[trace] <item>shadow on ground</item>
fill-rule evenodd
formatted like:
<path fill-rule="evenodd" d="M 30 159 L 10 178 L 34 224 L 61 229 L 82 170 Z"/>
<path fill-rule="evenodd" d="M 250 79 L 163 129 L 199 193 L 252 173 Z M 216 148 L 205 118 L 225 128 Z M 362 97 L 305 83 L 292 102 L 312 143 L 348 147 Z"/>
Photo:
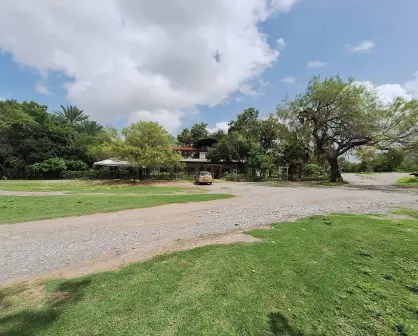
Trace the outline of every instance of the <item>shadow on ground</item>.
<path fill-rule="evenodd" d="M 0 324 L 3 330 L 2 336 L 34 336 L 43 330 L 48 329 L 49 325 L 58 320 L 61 314 L 63 313 L 67 306 L 81 300 L 84 296 L 85 290 L 90 285 L 91 279 L 84 279 L 82 280 L 73 280 L 62 282 L 48 298 L 44 308 L 41 310 L 24 310 L 8 316 L 0 318 Z M 3 301 L 7 301 L 7 294 L 0 292 L 0 297 Z"/>
<path fill-rule="evenodd" d="M 274 313 L 270 313 L 268 316 L 268 322 L 270 327 L 270 331 L 272 336 L 310 336 L 305 333 L 292 327 L 289 323 L 286 317 L 281 314 L 281 313 L 276 312 Z"/>

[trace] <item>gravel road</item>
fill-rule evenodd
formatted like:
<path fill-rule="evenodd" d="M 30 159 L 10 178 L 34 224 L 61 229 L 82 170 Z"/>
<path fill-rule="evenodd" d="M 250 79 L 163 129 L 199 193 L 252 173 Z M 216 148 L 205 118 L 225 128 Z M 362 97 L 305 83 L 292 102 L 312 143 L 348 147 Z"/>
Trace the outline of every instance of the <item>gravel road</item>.
<path fill-rule="evenodd" d="M 296 187 L 277 187 L 248 183 L 218 183 L 208 187 L 211 191 L 236 194 L 237 198 L 200 203 L 176 204 L 146 209 L 130 210 L 107 214 L 99 214 L 8 225 L 0 225 L 0 282 L 7 283 L 52 276 L 75 276 L 113 268 L 132 261 L 141 260 L 153 255 L 168 251 L 221 241 L 223 234 L 234 232 L 237 234 L 230 241 L 247 239 L 238 231 L 310 215 L 340 212 L 358 213 L 365 212 L 373 212 L 397 206 L 418 207 L 418 190 L 373 190 L 344 187 L 322 188 Z"/>

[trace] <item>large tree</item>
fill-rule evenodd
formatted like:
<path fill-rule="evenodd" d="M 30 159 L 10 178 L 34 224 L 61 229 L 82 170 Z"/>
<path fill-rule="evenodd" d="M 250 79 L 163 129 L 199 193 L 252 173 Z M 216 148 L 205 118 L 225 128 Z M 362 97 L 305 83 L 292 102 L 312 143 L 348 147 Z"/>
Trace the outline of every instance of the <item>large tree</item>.
<path fill-rule="evenodd" d="M 377 94 L 364 86 L 355 83 L 352 78 L 345 82 L 340 76 L 334 76 L 321 81 L 319 77 L 314 77 L 308 85 L 306 92 L 278 107 L 278 113 L 280 118 L 287 122 L 296 120 L 310 129 L 318 160 L 325 157 L 331 169 L 331 182 L 342 180 L 337 158 L 354 149 L 366 145 L 373 145 L 388 148 L 401 144 L 405 145 L 415 139 L 418 133 L 418 110 L 416 101 L 407 102 L 399 98 L 389 105 L 380 101 Z"/>
<path fill-rule="evenodd" d="M 195 146 L 197 141 L 204 139 L 209 137 L 209 132 L 207 128 L 207 123 L 195 123 L 190 129 L 188 128 L 183 129 L 177 136 L 177 143 L 182 146 L 191 147 Z"/>
<path fill-rule="evenodd" d="M 14 100 L 7 100 L 0 102 L 0 174 L 16 178 L 21 178 L 26 175 L 28 166 L 54 158 L 61 158 L 67 160 L 81 160 L 86 163 L 90 163 L 90 159 L 87 153 L 87 147 L 95 139 L 84 134 L 80 134 L 67 124 L 59 123 L 47 112 L 47 106 L 41 105 L 34 102 L 24 102 L 20 103 Z"/>
<path fill-rule="evenodd" d="M 114 129 L 105 129 L 99 136 L 99 143 L 91 147 L 90 152 L 94 156 L 102 158 L 114 157 L 131 162 L 139 167 L 145 167 L 149 168 L 159 166 L 170 168 L 181 167 L 181 155 L 172 150 L 174 139 L 159 123 L 142 121 L 123 129 L 120 134 Z"/>
<path fill-rule="evenodd" d="M 231 121 L 229 125 L 228 133 L 221 137 L 219 142 L 212 148 L 210 149 L 208 157 L 213 163 L 224 161 L 246 162 L 249 166 L 258 170 L 261 176 L 265 176 L 268 171 L 272 168 L 274 159 L 274 151 L 280 133 L 281 127 L 274 115 L 264 119 L 259 119 L 259 111 L 253 108 L 248 108 L 238 115 L 236 120 Z"/>
<path fill-rule="evenodd" d="M 81 123 L 82 122 L 88 119 L 88 118 L 84 113 L 84 111 L 75 106 L 68 106 L 60 105 L 61 109 L 56 111 L 55 112 L 56 116 L 63 122 L 69 124 L 69 125 L 74 127 Z"/>

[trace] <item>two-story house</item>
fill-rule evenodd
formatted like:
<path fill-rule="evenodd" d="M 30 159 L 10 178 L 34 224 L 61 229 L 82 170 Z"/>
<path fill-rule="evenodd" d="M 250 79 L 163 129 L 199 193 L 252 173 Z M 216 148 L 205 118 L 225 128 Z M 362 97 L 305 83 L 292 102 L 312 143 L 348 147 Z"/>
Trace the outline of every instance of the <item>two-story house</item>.
<path fill-rule="evenodd" d="M 185 164 L 185 169 L 186 173 L 192 174 L 196 173 L 200 171 L 209 171 L 214 178 L 220 178 L 223 174 L 228 173 L 236 172 L 241 173 L 245 171 L 245 167 L 243 163 L 235 162 L 230 162 L 212 163 L 207 159 L 207 155 L 210 147 L 218 142 L 214 139 L 202 139 L 196 143 L 194 147 L 177 147 L 172 149 L 181 152 L 183 158 L 182 162 L 186 163 Z"/>

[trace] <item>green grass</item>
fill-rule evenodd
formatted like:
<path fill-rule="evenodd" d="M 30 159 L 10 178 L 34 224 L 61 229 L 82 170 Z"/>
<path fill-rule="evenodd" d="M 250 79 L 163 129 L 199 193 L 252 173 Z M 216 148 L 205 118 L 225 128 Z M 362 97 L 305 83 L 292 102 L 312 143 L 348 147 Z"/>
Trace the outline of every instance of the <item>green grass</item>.
<path fill-rule="evenodd" d="M 142 185 L 134 182 L 97 182 L 75 181 L 58 180 L 56 181 L 41 181 L 35 180 L 29 181 L 26 180 L 22 181 L 0 181 L 0 190 L 9 191 L 59 192 L 80 193 L 124 193 L 147 194 L 170 194 L 178 192 L 186 192 L 192 190 L 199 193 L 202 189 L 191 186 L 189 188 L 172 186 L 168 187 L 156 186 L 149 184 Z"/>
<path fill-rule="evenodd" d="M 117 272 L 108 272 L 71 280 L 46 281 L 45 288 L 38 289 L 26 285 L 3 289 L 2 309 L 0 309 L 0 334 L 5 335 L 184 335 L 282 335 L 303 336 L 336 335 L 418 335 L 418 257 L 416 248 L 418 244 L 418 220 L 397 220 L 350 215 L 334 215 L 327 217 L 311 217 L 292 223 L 275 224 L 271 230 L 252 231 L 253 235 L 264 240 L 251 244 L 237 244 L 226 246 L 210 246 L 161 256 L 146 262 L 131 265 Z"/>
<path fill-rule="evenodd" d="M 406 176 L 401 178 L 397 181 L 398 186 L 399 185 L 404 186 L 417 186 L 418 188 L 418 178 L 414 176 Z"/>
<path fill-rule="evenodd" d="M 392 212 L 395 214 L 402 215 L 413 217 L 413 218 L 418 219 L 418 210 L 407 209 L 403 208 L 400 208 Z"/>
<path fill-rule="evenodd" d="M 137 196 L 112 195 L 110 196 L 87 195 L 43 196 L 0 196 L 0 224 L 14 223 L 53 218 L 92 214 L 97 213 L 112 212 L 125 209 L 132 209 L 158 206 L 173 203 L 180 203 L 206 201 L 229 198 L 234 196 L 227 194 L 188 194 L 186 195 L 159 195 Z"/>

